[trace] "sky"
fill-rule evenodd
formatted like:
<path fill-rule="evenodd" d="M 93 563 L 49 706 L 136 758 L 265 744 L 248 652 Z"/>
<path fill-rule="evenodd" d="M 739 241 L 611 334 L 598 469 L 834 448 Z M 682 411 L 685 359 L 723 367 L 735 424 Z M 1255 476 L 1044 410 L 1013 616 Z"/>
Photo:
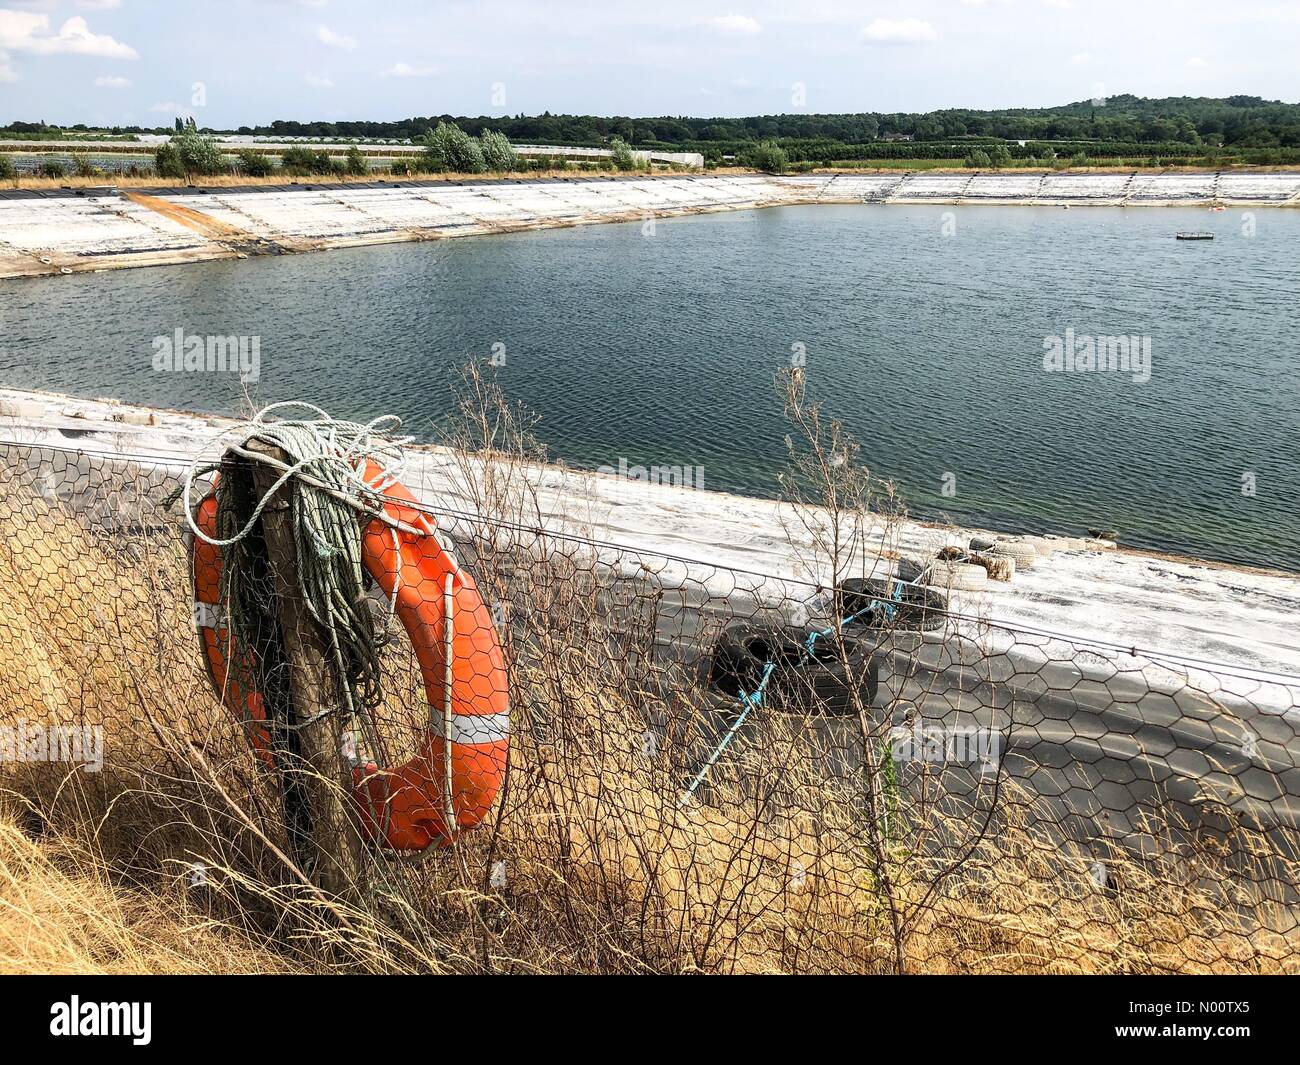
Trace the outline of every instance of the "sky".
<path fill-rule="evenodd" d="M 402 0 L 0 0 L 0 121 L 159 125 L 182 113 L 217 129 L 275 120 L 399 119 L 415 115 L 553 113 L 722 116 L 800 112 L 926 111 L 947 107 L 1042 107 L 1127 92 L 1145 96 L 1245 94 L 1300 102 L 1300 2 L 1166 0 L 888 0 L 881 2 L 654 0 L 648 3 Z"/>

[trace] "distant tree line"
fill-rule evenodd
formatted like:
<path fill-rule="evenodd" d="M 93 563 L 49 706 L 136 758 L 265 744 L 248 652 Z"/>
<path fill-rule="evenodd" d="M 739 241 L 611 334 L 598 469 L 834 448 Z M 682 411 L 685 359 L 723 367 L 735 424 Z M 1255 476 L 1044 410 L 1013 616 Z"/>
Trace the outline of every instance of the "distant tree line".
<path fill-rule="evenodd" d="M 1246 147 L 1300 147 L 1300 106 L 1251 96 L 1146 98 L 1121 94 L 1096 101 L 1083 101 L 1050 108 L 989 110 L 953 109 L 922 113 L 787 114 L 731 118 L 672 116 L 642 118 L 555 114 L 465 117 L 446 114 L 387 122 L 365 121 L 305 122 L 281 119 L 262 126 L 242 126 L 232 132 L 278 136 L 421 140 L 442 123 L 453 124 L 475 138 L 486 128 L 502 133 L 512 141 L 597 146 L 617 137 L 632 145 L 731 142 L 795 139 L 861 144 L 891 135 L 909 136 L 920 142 L 982 136 L 1002 140 L 1086 140 L 1147 143 L 1216 144 Z M 87 126 L 51 127 L 42 122 L 11 122 L 2 132 L 38 136 L 54 131 L 86 132 Z M 143 126 L 112 127 L 120 135 L 154 131 Z"/>
<path fill-rule="evenodd" d="M 980 151 L 998 166 L 1001 144 L 1014 162 L 1084 155 L 1093 158 L 1179 158 L 1202 162 L 1286 163 L 1300 161 L 1300 105 L 1247 96 L 1146 98 L 1120 95 L 1048 108 L 991 110 L 950 109 L 926 113 L 789 114 L 730 118 L 671 116 L 643 118 L 556 114 L 464 117 L 447 115 L 410 118 L 391 122 L 359 121 L 305 122 L 286 119 L 230 131 L 248 135 L 363 140 L 400 140 L 425 149 L 426 161 L 436 169 L 448 151 L 465 153 L 471 171 L 477 164 L 476 152 L 458 139 L 428 153 L 429 138 L 446 140 L 450 128 L 474 144 L 489 169 L 487 134 L 515 142 L 613 148 L 616 142 L 642 148 L 701 152 L 710 163 L 759 159 L 759 169 L 773 165 L 772 145 L 785 153 L 787 165 L 871 160 L 981 160 Z M 57 127 L 40 122 L 13 122 L 0 133 L 47 139 L 89 131 L 85 126 Z M 154 131 L 130 125 L 105 131 L 127 137 Z"/>
<path fill-rule="evenodd" d="M 1300 147 L 1300 106 L 1249 96 L 1150 99 L 1121 94 L 1098 102 L 1086 101 L 1051 108 L 993 110 L 951 109 L 926 113 L 794 114 L 728 118 L 663 117 L 641 118 L 544 114 L 536 116 L 490 117 L 429 116 L 389 122 L 303 122 L 280 120 L 266 126 L 243 127 L 240 132 L 285 136 L 421 139 L 441 122 L 453 123 L 474 137 L 484 128 L 498 129 L 513 141 L 596 146 L 616 136 L 633 145 L 688 144 L 796 139 L 861 144 L 889 135 L 906 135 L 922 141 L 983 136 L 1003 140 L 1056 140 L 1079 139 L 1122 142 L 1238 145 L 1242 147 Z"/>

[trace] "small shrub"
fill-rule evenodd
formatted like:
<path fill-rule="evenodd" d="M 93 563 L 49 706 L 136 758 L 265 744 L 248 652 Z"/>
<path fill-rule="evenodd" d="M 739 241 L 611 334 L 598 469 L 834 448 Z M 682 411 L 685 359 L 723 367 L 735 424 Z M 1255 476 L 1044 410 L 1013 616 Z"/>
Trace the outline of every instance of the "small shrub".
<path fill-rule="evenodd" d="M 55 159 L 50 159 L 42 162 L 40 168 L 40 175 L 51 178 L 61 178 L 66 176 L 66 169 L 65 165 L 61 160 Z"/>
<path fill-rule="evenodd" d="M 213 175 L 223 173 L 226 169 L 226 164 L 214 137 L 200 134 L 192 121 L 185 125 L 181 132 L 172 137 L 170 144 L 178 153 L 184 176 L 195 175 Z"/>
<path fill-rule="evenodd" d="M 275 168 L 273 160 L 268 156 L 255 150 L 246 148 L 241 150 L 237 154 L 237 165 L 240 172 L 249 177 L 267 177 L 273 174 Z"/>
<path fill-rule="evenodd" d="M 10 155 L 6 154 L 0 154 L 0 180 L 11 180 L 16 178 L 16 171 Z"/>
<path fill-rule="evenodd" d="M 505 134 L 485 129 L 480 134 L 479 145 L 484 164 L 487 170 L 500 173 L 519 170 L 519 157 Z"/>
<path fill-rule="evenodd" d="M 187 175 L 179 152 L 172 144 L 163 144 L 155 152 L 155 170 L 159 177 L 184 179 Z"/>
<path fill-rule="evenodd" d="M 368 164 L 365 158 L 361 153 L 357 145 L 352 144 L 347 151 L 344 162 L 344 169 L 347 174 L 353 176 L 366 176 L 370 173 Z"/>
<path fill-rule="evenodd" d="M 756 145 L 742 156 L 742 164 L 766 173 L 777 174 L 784 173 L 788 165 L 788 155 L 775 141 L 763 141 Z"/>
<path fill-rule="evenodd" d="M 83 153 L 73 153 L 70 157 L 73 172 L 76 177 L 88 178 L 100 175 L 102 171 L 92 163 L 87 155 Z"/>
<path fill-rule="evenodd" d="M 481 173 L 486 169 L 483 154 L 478 143 L 457 126 L 441 121 L 436 128 L 426 136 L 423 142 L 425 162 L 430 171 L 437 173 L 447 172 L 458 173 Z"/>
<path fill-rule="evenodd" d="M 613 138 L 610 143 L 612 154 L 610 160 L 613 167 L 620 171 L 632 171 L 635 167 L 636 161 L 628 144 L 620 138 Z"/>
<path fill-rule="evenodd" d="M 281 154 L 281 165 L 285 172 L 296 177 L 315 175 L 327 175 L 331 173 L 330 155 L 323 150 L 314 150 L 304 147 L 296 146 L 284 150 Z"/>

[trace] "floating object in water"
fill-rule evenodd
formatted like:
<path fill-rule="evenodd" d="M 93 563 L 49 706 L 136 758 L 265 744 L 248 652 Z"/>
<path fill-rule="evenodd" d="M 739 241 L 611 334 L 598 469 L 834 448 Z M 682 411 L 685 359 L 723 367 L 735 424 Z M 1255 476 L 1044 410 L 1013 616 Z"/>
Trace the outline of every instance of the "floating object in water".
<path fill-rule="evenodd" d="M 1177 240 L 1214 240 L 1214 234 L 1209 232 L 1181 232 L 1175 235 Z"/>
<path fill-rule="evenodd" d="M 1108 540 L 1116 540 L 1118 535 L 1117 531 L 1108 529 L 1101 528 L 1089 527 L 1088 531 L 1091 537 L 1095 539 Z"/>
<path fill-rule="evenodd" d="M 1212 212 L 1222 212 L 1227 210 L 1227 205 L 1217 204 L 1208 209 Z"/>

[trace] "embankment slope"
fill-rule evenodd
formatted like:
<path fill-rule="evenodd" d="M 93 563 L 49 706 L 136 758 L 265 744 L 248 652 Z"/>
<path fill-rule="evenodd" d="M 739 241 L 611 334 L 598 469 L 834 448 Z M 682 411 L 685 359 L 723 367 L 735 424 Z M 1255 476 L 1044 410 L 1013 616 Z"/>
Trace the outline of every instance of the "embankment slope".
<path fill-rule="evenodd" d="M 716 175 L 395 181 L 154 189 L 146 193 L 107 186 L 77 189 L 0 191 L 0 279 L 314 250 L 372 244 L 633 220 L 653 217 L 809 203 L 987 204 L 1049 206 L 1225 206 L 1245 208 L 1300 205 L 1300 173 L 1014 173 L 907 172 L 784 176 Z"/>

